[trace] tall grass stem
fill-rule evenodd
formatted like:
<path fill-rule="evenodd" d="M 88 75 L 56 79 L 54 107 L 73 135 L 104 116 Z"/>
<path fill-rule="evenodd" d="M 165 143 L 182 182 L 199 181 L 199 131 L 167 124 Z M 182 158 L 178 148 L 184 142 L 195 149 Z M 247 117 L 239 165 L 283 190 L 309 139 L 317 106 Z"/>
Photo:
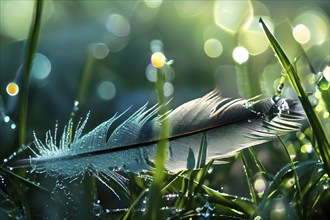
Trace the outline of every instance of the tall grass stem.
<path fill-rule="evenodd" d="M 35 5 L 34 13 L 33 13 L 31 26 L 28 38 L 26 44 L 23 68 L 22 95 L 21 93 L 19 104 L 19 147 L 25 143 L 26 129 L 27 119 L 28 105 L 29 87 L 29 83 L 30 75 L 32 67 L 33 59 L 37 48 L 38 42 L 41 23 L 42 12 L 43 4 L 44 0 L 36 0 Z"/>
<path fill-rule="evenodd" d="M 168 140 L 169 128 L 169 124 L 168 120 L 164 120 L 160 119 L 160 140 L 157 147 L 155 158 L 155 171 L 153 180 L 152 184 L 150 188 L 150 194 L 149 199 L 146 216 L 146 219 L 159 219 L 159 211 L 162 206 L 161 193 L 161 188 L 164 181 L 165 175 L 164 170 L 165 172 L 165 166 L 168 153 L 168 148 L 169 144 Z M 165 72 L 163 72 L 164 68 L 159 68 L 161 69 L 157 69 L 157 80 L 155 86 L 158 101 L 158 105 L 161 107 L 159 111 L 159 115 L 164 115 L 167 111 L 167 105 L 164 104 L 166 100 L 163 89 L 164 84 L 165 80 Z"/>

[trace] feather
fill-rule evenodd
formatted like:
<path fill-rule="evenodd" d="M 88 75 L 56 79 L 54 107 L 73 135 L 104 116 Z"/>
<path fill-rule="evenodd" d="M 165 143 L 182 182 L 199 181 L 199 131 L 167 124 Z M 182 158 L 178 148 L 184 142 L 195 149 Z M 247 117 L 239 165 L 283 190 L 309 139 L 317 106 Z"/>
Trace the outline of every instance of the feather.
<path fill-rule="evenodd" d="M 36 156 L 16 162 L 16 166 L 32 166 L 36 171 L 52 173 L 71 177 L 79 175 L 87 170 L 92 172 L 97 178 L 105 183 L 104 179 L 111 179 L 127 190 L 125 186 L 125 178 L 116 171 L 120 170 L 138 173 L 142 171 L 151 169 L 156 150 L 160 132 L 160 123 L 165 120 L 169 121 L 170 129 L 168 138 L 169 142 L 169 152 L 166 167 L 169 171 L 176 171 L 196 167 L 195 160 L 198 156 L 201 141 L 204 135 L 207 144 L 206 153 L 206 162 L 215 159 L 230 157 L 241 149 L 273 140 L 278 136 L 299 129 L 302 117 L 294 110 L 295 102 L 282 99 L 275 101 L 271 98 L 256 102 L 249 100 L 226 98 L 221 97 L 219 91 L 215 90 L 200 98 L 190 101 L 163 115 L 156 115 L 162 106 L 155 105 L 147 110 L 147 103 L 129 117 L 113 131 L 107 140 L 109 129 L 116 120 L 124 115 L 126 111 L 107 120 L 85 135 L 81 136 L 88 117 L 81 123 L 77 125 L 73 142 L 69 143 L 70 131 L 70 126 L 66 125 L 58 146 L 56 139 L 57 127 L 55 127 L 55 135 L 53 139 L 51 132 L 47 132 L 45 144 L 36 137 L 34 143 L 37 148 L 33 151 Z"/>

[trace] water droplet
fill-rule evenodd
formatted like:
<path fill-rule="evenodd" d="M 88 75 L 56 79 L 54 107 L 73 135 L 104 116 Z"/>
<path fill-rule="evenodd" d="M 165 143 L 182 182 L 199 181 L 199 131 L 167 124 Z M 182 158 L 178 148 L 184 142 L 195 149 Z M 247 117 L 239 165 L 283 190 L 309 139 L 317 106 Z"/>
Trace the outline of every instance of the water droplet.
<path fill-rule="evenodd" d="M 104 214 L 104 210 L 102 206 L 99 204 L 98 205 L 99 201 L 98 199 L 97 202 L 98 203 L 92 203 L 93 206 L 92 209 L 93 214 L 98 217 L 102 216 Z"/>
<path fill-rule="evenodd" d="M 4 120 L 7 124 L 10 120 L 10 117 L 9 116 L 5 116 L 4 119 Z"/>
<path fill-rule="evenodd" d="M 79 101 L 75 100 L 74 102 L 74 106 L 78 106 L 79 105 Z"/>
<path fill-rule="evenodd" d="M 12 130 L 16 129 L 16 124 L 12 123 L 14 124 L 11 124 L 11 128 Z"/>

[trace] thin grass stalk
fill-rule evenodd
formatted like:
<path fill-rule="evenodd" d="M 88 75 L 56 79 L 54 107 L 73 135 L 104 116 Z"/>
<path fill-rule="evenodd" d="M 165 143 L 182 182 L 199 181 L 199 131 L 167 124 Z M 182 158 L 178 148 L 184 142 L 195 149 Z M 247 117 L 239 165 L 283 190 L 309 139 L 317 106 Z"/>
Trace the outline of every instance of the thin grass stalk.
<path fill-rule="evenodd" d="M 147 189 L 144 189 L 134 201 L 126 212 L 124 216 L 123 215 L 123 220 L 132 219 L 132 218 L 134 211 L 135 208 L 141 200 L 145 195 L 147 191 Z"/>
<path fill-rule="evenodd" d="M 327 173 L 330 174 L 330 143 L 325 133 L 325 131 L 317 114 L 309 101 L 306 93 L 304 90 L 299 77 L 294 68 L 281 47 L 277 41 L 271 33 L 261 18 L 259 21 L 269 41 L 271 46 L 275 53 L 282 67 L 287 74 L 292 85 L 296 92 L 304 110 L 308 120 L 310 124 L 316 139 L 317 143 L 314 147 L 320 156 L 325 166 Z"/>
<path fill-rule="evenodd" d="M 32 17 L 32 21 L 28 39 L 27 38 L 26 49 L 24 58 L 23 71 L 23 75 L 22 92 L 19 103 L 19 128 L 18 132 L 19 140 L 19 147 L 25 143 L 26 129 L 27 120 L 28 104 L 29 86 L 29 82 L 33 59 L 35 54 L 38 42 L 41 23 L 42 12 L 43 4 L 44 0 L 36 0 L 34 12 Z"/>
<path fill-rule="evenodd" d="M 84 69 L 82 75 L 81 81 L 79 85 L 79 88 L 77 96 L 77 100 L 79 104 L 83 103 L 84 99 L 85 99 L 86 93 L 88 89 L 89 84 L 92 70 L 93 65 L 95 61 L 95 59 L 92 54 L 91 51 L 89 51 L 87 57 L 87 58 Z"/>
<path fill-rule="evenodd" d="M 247 64 L 245 63 L 241 63 L 243 64 L 236 64 L 236 68 L 237 77 L 238 91 L 239 95 L 243 98 L 247 98 L 247 99 L 252 97 L 252 89 L 251 84 L 252 86 L 251 78 L 250 73 L 249 75 Z"/>
<path fill-rule="evenodd" d="M 85 64 L 81 79 L 79 86 L 76 100 L 74 101 L 73 108 L 70 115 L 70 137 L 69 139 L 71 144 L 73 140 L 73 122 L 75 115 L 79 109 L 85 98 L 86 94 L 88 90 L 90 80 L 91 76 L 92 69 L 95 59 L 90 51 L 88 51 L 87 59 Z"/>
<path fill-rule="evenodd" d="M 245 148 L 241 153 L 241 157 L 242 157 L 244 171 L 248 185 L 250 193 L 251 199 L 252 197 L 252 202 L 255 204 L 257 204 L 258 198 L 253 186 L 253 183 L 252 178 L 253 180 L 252 172 L 250 172 L 248 162 L 245 153 L 247 153 L 248 152 L 244 152 Z"/>
<path fill-rule="evenodd" d="M 165 169 L 166 160 L 168 153 L 168 149 L 169 143 L 167 139 L 169 132 L 169 124 L 168 120 L 160 120 L 160 140 L 157 147 L 155 158 L 155 170 L 152 183 L 150 189 L 150 194 L 147 209 L 146 215 L 146 219 L 155 219 L 159 218 L 158 214 L 160 209 L 162 205 L 161 194 L 162 185 L 164 181 L 165 175 L 164 171 Z M 163 86 L 165 81 L 165 77 L 163 69 L 157 69 L 157 79 L 155 84 L 158 102 L 158 105 L 161 106 L 159 113 L 161 115 L 165 114 L 168 110 L 166 105 L 163 105 L 166 100 L 163 90 Z"/>
<path fill-rule="evenodd" d="M 291 163 L 291 167 L 292 167 L 293 174 L 295 181 L 295 185 L 297 190 L 298 204 L 297 204 L 298 206 L 297 211 L 300 212 L 301 217 L 305 216 L 304 215 L 304 209 L 300 207 L 302 207 L 303 198 L 300 184 L 299 179 L 297 172 L 296 167 L 294 163 L 294 162 L 290 156 L 290 154 L 287 148 L 282 140 L 278 135 L 277 137 L 284 149 Z"/>

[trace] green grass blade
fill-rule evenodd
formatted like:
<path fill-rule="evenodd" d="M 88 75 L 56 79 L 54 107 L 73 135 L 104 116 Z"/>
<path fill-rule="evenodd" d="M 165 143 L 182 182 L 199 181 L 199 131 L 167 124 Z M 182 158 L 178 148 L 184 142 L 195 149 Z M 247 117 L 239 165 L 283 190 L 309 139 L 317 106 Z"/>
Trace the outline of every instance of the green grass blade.
<path fill-rule="evenodd" d="M 94 66 L 95 59 L 93 56 L 91 51 L 88 51 L 87 59 L 85 65 L 82 75 L 81 81 L 79 87 L 78 93 L 77 96 L 77 100 L 79 103 L 79 104 L 83 103 L 88 89 L 92 72 L 93 64 Z"/>
<path fill-rule="evenodd" d="M 36 0 L 35 8 L 34 13 L 32 19 L 31 29 L 30 30 L 26 48 L 23 69 L 23 77 L 22 92 L 19 103 L 19 131 L 18 129 L 19 137 L 19 144 L 20 146 L 25 143 L 26 127 L 27 119 L 28 103 L 28 99 L 30 72 L 31 72 L 33 59 L 35 54 L 38 42 L 39 35 L 41 23 L 42 9 L 44 0 Z"/>
<path fill-rule="evenodd" d="M 206 135 L 204 132 L 202 138 L 200 146 L 200 149 L 199 150 L 197 163 L 195 168 L 198 169 L 204 167 L 206 163 L 207 146 L 207 140 Z"/>
<path fill-rule="evenodd" d="M 249 74 L 248 68 L 248 64 L 246 63 L 238 64 L 237 62 L 235 66 L 237 77 L 238 92 L 240 96 L 240 97 L 248 99 L 252 97 L 253 97 L 253 86 L 252 88 L 253 83 L 251 79 L 251 74 Z"/>
<path fill-rule="evenodd" d="M 298 75 L 292 64 L 290 62 L 286 55 L 277 41 L 271 33 L 261 18 L 259 21 L 269 41 L 271 46 L 275 53 L 275 54 L 283 68 L 287 74 L 289 79 L 299 98 L 303 107 L 308 120 L 314 132 L 314 134 L 318 144 L 314 146 L 316 150 L 319 154 L 322 160 L 325 165 L 327 172 L 330 173 L 330 144 L 329 140 L 326 135 L 323 127 L 319 118 L 317 114 L 310 103 L 301 83 Z"/>
<path fill-rule="evenodd" d="M 259 197 L 254 186 L 254 182 L 258 179 L 255 178 L 259 175 L 262 180 L 266 181 L 265 175 L 267 173 L 265 169 L 251 148 L 247 148 L 242 150 L 241 153 L 243 164 L 244 169 L 249 188 L 251 197 L 253 202 L 256 204 L 260 203 L 262 192 Z"/>
<path fill-rule="evenodd" d="M 249 215 L 253 214 L 256 207 L 254 203 L 247 199 L 234 196 L 231 196 L 227 194 L 221 193 L 215 190 L 204 185 L 202 187 L 209 197 L 209 199 L 208 199 L 210 202 L 220 204 L 233 210 L 233 211 Z"/>
<path fill-rule="evenodd" d="M 296 196 L 297 194 L 297 206 L 299 206 L 298 209 L 300 211 L 300 215 L 303 216 L 304 214 L 304 209 L 301 208 L 302 203 L 303 199 L 303 198 L 300 185 L 299 178 L 297 172 L 296 167 L 290 156 L 290 154 L 287 148 L 279 136 L 278 139 L 283 147 L 286 153 L 286 154 L 291 162 L 291 166 L 293 173 L 294 178 L 295 180 L 295 184 L 297 191 Z"/>
<path fill-rule="evenodd" d="M 160 127 L 160 140 L 157 147 L 155 158 L 155 171 L 152 183 L 150 189 L 150 195 L 146 213 L 146 219 L 157 219 L 162 216 L 157 216 L 160 214 L 159 211 L 162 206 L 161 193 L 161 189 L 165 176 L 165 166 L 168 153 L 168 149 L 169 143 L 167 139 L 169 131 L 169 124 L 168 120 L 162 120 Z M 167 111 L 167 105 L 162 105 L 165 103 L 166 99 L 163 92 L 163 87 L 165 80 L 165 72 L 162 71 L 162 69 L 157 69 L 157 73 L 156 90 L 158 101 L 159 106 L 162 106 L 159 111 L 159 115 L 164 115 Z"/>
<path fill-rule="evenodd" d="M 142 198 L 145 196 L 147 189 L 144 189 L 140 194 L 134 201 L 126 212 L 123 218 L 122 219 L 124 220 L 131 219 L 132 216 L 135 208 Z"/>
<path fill-rule="evenodd" d="M 329 205 L 328 204 L 330 198 L 330 194 L 329 185 L 330 181 L 329 177 L 326 173 L 317 183 L 312 189 L 309 197 L 309 201 L 310 201 L 307 207 L 306 208 L 307 218 L 310 219 L 318 218 L 321 216 L 314 216 L 312 215 L 317 215 L 318 211 L 325 212 L 327 211 L 321 209 Z M 322 216 L 322 214 L 326 215 L 326 213 L 321 213 Z"/>
<path fill-rule="evenodd" d="M 30 187 L 38 189 L 42 191 L 50 193 L 49 190 L 35 183 L 30 180 L 26 179 L 15 173 L 0 166 L 0 174 L 3 173 L 1 174 L 8 177 L 9 176 L 10 176 L 16 179 L 15 182 L 17 182 L 19 181 L 25 185 Z"/>

